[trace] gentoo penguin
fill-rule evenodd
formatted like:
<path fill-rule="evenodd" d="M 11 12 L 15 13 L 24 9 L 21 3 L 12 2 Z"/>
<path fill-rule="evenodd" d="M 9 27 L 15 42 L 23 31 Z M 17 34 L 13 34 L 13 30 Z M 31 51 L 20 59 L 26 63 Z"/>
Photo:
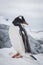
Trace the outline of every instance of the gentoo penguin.
<path fill-rule="evenodd" d="M 13 46 L 16 51 L 16 53 L 12 56 L 13 58 L 18 57 L 22 57 L 22 56 L 25 52 L 25 50 L 22 38 L 20 35 L 19 31 L 19 27 L 21 24 L 25 24 L 28 25 L 28 24 L 25 20 L 23 16 L 19 16 L 15 18 L 12 23 L 9 29 L 9 34 L 12 46 Z"/>

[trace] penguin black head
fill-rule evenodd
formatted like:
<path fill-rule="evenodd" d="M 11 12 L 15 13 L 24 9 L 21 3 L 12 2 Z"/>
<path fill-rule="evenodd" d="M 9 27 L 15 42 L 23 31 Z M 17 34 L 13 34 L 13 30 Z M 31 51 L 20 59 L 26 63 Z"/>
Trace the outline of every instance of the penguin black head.
<path fill-rule="evenodd" d="M 20 26 L 18 25 L 23 24 L 29 25 L 28 24 L 25 20 L 23 16 L 19 16 L 17 17 L 16 17 L 12 23 L 16 26 Z"/>

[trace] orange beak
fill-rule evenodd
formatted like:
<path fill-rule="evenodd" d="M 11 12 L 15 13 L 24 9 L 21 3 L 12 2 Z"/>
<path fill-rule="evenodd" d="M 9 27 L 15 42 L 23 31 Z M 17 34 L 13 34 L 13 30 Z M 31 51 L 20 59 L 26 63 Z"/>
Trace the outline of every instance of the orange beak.
<path fill-rule="evenodd" d="M 25 20 L 24 24 L 29 25 Z"/>

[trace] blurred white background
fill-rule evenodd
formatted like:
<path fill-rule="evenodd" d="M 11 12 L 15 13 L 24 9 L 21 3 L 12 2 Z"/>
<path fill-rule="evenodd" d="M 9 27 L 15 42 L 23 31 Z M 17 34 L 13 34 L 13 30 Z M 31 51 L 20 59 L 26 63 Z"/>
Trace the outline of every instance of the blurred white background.
<path fill-rule="evenodd" d="M 12 22 L 14 18 L 20 15 L 23 15 L 26 21 L 29 22 L 29 26 L 31 30 L 41 30 L 42 32 L 43 28 L 43 0 L 0 0 L 0 19 L 5 19 L 8 18 L 10 20 L 8 21 L 4 20 L 4 21 L 1 20 L 0 23 L 5 23 L 10 25 L 10 22 Z M 4 17 L 5 18 L 3 18 L 3 17 Z"/>

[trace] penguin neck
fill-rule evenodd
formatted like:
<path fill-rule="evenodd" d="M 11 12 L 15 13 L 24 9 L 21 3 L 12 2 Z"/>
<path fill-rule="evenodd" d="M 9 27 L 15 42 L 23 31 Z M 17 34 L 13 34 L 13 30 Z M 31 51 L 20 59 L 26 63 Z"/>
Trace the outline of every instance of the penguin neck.
<path fill-rule="evenodd" d="M 22 25 L 18 23 L 19 24 L 15 24 L 13 23 L 14 26 L 21 28 L 22 26 Z"/>

